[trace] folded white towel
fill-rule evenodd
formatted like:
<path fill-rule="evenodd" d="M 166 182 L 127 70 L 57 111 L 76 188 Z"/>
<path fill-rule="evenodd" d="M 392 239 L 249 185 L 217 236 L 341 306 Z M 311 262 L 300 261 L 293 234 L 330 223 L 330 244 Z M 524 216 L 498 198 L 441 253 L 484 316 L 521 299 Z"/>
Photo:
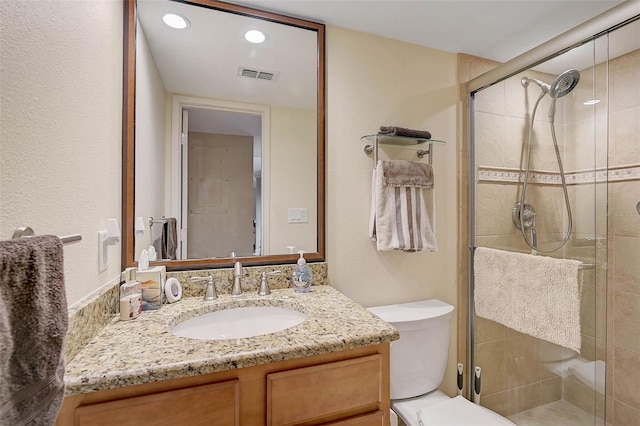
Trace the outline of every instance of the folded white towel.
<path fill-rule="evenodd" d="M 422 176 L 412 179 L 407 171 L 414 167 L 411 162 L 403 162 L 407 168 L 404 172 L 405 183 L 400 183 L 396 180 L 390 179 L 389 175 L 385 176 L 385 167 L 391 167 L 391 162 L 380 160 L 373 172 L 372 183 L 372 201 L 369 226 L 369 236 L 376 241 L 377 251 L 397 250 L 408 251 L 437 251 L 435 232 L 435 212 L 433 187 L 432 183 L 433 173 L 430 165 L 420 164 L 422 171 L 427 170 L 431 180 L 431 184 L 425 184 Z"/>
<path fill-rule="evenodd" d="M 478 247 L 474 255 L 474 295 L 476 315 L 497 322 L 515 330 L 580 352 L 581 346 L 580 319 L 580 291 L 582 274 L 578 272 L 582 262 L 570 259 L 558 259 L 521 253 Z"/>

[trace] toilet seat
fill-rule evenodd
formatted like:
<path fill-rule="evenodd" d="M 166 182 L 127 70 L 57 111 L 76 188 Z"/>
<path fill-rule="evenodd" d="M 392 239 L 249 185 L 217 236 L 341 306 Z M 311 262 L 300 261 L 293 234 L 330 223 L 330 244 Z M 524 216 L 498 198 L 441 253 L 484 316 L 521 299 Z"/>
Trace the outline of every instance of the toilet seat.
<path fill-rule="evenodd" d="M 516 426 L 512 422 L 488 409 L 473 403 L 461 396 L 453 398 L 439 396 L 436 400 L 429 395 L 419 398 L 415 398 L 405 401 L 393 401 L 392 407 L 403 419 L 409 426 L 462 426 L 466 425 L 479 426 Z"/>

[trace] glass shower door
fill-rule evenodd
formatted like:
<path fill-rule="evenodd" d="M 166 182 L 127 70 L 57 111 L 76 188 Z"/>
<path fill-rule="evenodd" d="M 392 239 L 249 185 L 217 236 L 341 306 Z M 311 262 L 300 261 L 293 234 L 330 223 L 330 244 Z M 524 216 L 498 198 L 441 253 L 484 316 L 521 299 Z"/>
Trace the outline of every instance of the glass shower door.
<path fill-rule="evenodd" d="M 604 383 L 595 372 L 606 351 L 606 306 L 602 303 L 606 298 L 607 222 L 607 61 L 600 62 L 596 59 L 600 52 L 607 53 L 606 39 L 598 39 L 475 93 L 473 103 L 474 193 L 472 245 L 536 256 L 579 260 L 585 267 L 579 272 L 582 282 L 576 308 L 581 344 L 579 352 L 531 335 L 516 324 L 503 324 L 476 315 L 473 322 L 472 364 L 481 368 L 481 404 L 519 424 L 540 424 L 587 425 L 596 423 L 597 411 L 604 405 L 597 388 Z M 508 294 L 510 288 L 496 290 L 496 309 L 500 309 L 501 294 Z M 516 318 L 515 323 L 527 323 L 527 318 Z M 546 324 L 549 328 L 565 326 L 561 324 Z M 566 303 L 556 298 L 549 303 Z"/>

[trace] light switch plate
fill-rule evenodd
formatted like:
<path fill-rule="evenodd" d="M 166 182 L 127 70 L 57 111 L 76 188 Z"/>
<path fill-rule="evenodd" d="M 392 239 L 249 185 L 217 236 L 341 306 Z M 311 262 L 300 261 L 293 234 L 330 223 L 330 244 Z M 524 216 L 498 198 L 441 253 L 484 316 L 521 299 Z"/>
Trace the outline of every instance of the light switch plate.
<path fill-rule="evenodd" d="M 108 268 L 108 245 L 106 244 L 107 238 L 107 230 L 103 231 L 98 231 L 98 242 L 99 246 L 98 250 L 99 260 L 99 272 L 105 272 Z"/>
<path fill-rule="evenodd" d="M 308 223 L 308 208 L 288 208 L 288 223 Z"/>

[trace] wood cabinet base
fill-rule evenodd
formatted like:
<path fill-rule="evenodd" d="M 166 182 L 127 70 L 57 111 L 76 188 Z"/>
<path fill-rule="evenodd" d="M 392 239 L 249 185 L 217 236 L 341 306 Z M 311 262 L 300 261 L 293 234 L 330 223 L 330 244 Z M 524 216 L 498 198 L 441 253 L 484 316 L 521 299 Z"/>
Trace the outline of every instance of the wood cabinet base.
<path fill-rule="evenodd" d="M 295 359 L 240 369 L 70 396 L 65 398 L 55 426 L 113 425 L 212 425 L 316 425 L 320 424 L 366 426 L 389 425 L 389 343 L 356 349 Z"/>

